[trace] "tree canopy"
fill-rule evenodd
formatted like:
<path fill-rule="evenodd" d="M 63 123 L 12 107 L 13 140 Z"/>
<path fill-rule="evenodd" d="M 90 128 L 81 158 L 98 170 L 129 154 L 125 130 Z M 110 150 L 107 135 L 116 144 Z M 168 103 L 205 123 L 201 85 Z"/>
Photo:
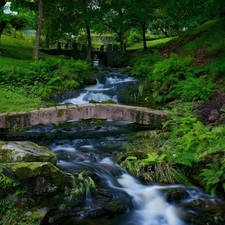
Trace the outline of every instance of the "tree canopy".
<path fill-rule="evenodd" d="M 37 14 L 37 36 L 45 35 L 46 39 L 46 47 L 48 47 L 51 40 L 56 42 L 61 39 L 74 36 L 82 32 L 86 33 L 87 56 L 86 60 L 90 62 L 92 44 L 91 39 L 91 33 L 98 32 L 107 32 L 117 34 L 120 45 L 120 50 L 123 55 L 125 52 L 124 41 L 128 31 L 133 28 L 140 30 L 142 34 L 143 48 L 147 48 L 145 35 L 147 30 L 162 32 L 165 36 L 178 35 L 185 30 L 196 26 L 210 19 L 225 16 L 225 2 L 222 0 L 171 0 L 87 0 L 55 0 L 54 2 L 50 0 L 10 0 L 15 7 L 27 8 Z M 0 7 L 4 6 L 6 0 L 0 0 Z M 2 29 L 7 21 L 1 18 Z M 36 49 L 40 42 L 37 37 Z"/>

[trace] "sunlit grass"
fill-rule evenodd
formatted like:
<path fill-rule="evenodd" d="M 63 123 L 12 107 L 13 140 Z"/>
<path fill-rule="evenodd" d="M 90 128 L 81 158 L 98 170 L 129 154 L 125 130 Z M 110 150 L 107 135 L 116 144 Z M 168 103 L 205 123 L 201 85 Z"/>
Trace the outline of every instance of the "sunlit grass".
<path fill-rule="evenodd" d="M 5 88 L 0 87 L 0 113 L 9 112 L 30 111 L 28 110 L 36 109 L 42 107 L 46 107 L 51 105 L 53 104 L 43 102 L 40 98 L 34 97 L 33 98 L 24 96 L 22 93 L 19 93 L 20 90 L 18 89 L 13 91 L 4 89 Z"/>
<path fill-rule="evenodd" d="M 168 38 L 163 38 L 155 40 L 147 41 L 147 46 L 148 48 L 152 47 L 156 47 L 156 46 L 164 44 L 170 41 L 176 37 L 166 37 Z M 135 43 L 125 49 L 129 50 L 132 50 L 143 49 L 143 42 L 137 42 L 139 43 Z"/>
<path fill-rule="evenodd" d="M 21 38 L 17 39 L 10 36 L 4 35 L 2 35 L 0 41 L 0 66 L 7 65 L 18 65 L 29 64 L 29 63 L 32 59 L 34 49 L 34 45 L 31 39 Z M 45 58 L 46 56 L 45 54 L 41 53 L 40 54 L 40 58 Z"/>

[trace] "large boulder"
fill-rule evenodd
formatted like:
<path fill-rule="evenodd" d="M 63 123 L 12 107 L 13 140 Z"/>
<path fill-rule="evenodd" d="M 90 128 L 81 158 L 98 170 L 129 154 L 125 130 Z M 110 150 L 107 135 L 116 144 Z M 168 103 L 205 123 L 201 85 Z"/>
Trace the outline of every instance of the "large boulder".
<path fill-rule="evenodd" d="M 43 146 L 40 146 L 34 143 L 26 141 L 17 141 L 15 142 L 0 142 L 0 163 L 9 163 L 30 162 L 49 162 L 53 164 L 54 165 L 56 165 L 56 156 L 47 148 Z"/>
<path fill-rule="evenodd" d="M 22 162 L 24 163 L 8 163 L 2 164 L 2 171 L 4 175 L 9 177 L 20 182 L 22 186 L 26 190 L 26 194 L 35 195 L 39 195 L 37 196 L 43 195 L 54 194 L 58 192 L 63 190 L 67 186 L 71 186 L 74 178 L 70 174 L 63 172 L 56 167 L 52 164 L 48 162 L 32 162 L 28 163 Z"/>

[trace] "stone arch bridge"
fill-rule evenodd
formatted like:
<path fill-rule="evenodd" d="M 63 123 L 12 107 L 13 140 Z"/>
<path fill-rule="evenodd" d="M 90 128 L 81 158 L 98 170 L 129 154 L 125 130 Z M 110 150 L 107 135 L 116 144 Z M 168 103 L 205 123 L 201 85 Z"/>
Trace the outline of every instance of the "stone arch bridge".
<path fill-rule="evenodd" d="M 121 52 L 120 51 L 116 45 L 108 44 L 107 46 L 101 45 L 101 47 L 96 49 L 92 49 L 92 60 L 97 59 L 98 59 L 100 65 L 107 66 L 115 66 L 117 57 L 121 56 Z M 80 60 L 85 60 L 87 55 L 87 50 L 85 45 L 79 45 L 75 43 L 73 43 L 71 48 L 68 47 L 68 44 L 65 45 L 65 49 L 64 47 L 63 49 L 59 43 L 57 49 L 41 49 L 41 51 L 50 55 L 64 55 L 69 57 L 73 57 L 75 60 L 82 59 Z"/>
<path fill-rule="evenodd" d="M 63 105 L 47 108 L 41 108 L 36 110 L 32 110 L 28 112 L 8 113 L 0 113 L 0 128 L 4 129 L 16 127 L 27 127 L 40 124 L 45 124 L 62 122 L 78 120 L 85 119 L 108 119 L 124 121 L 131 122 L 148 125 L 153 128 L 157 127 L 161 127 L 165 121 L 169 119 L 169 115 L 166 114 L 161 111 L 148 108 L 131 106 L 112 104 L 85 104 L 81 105 Z"/>

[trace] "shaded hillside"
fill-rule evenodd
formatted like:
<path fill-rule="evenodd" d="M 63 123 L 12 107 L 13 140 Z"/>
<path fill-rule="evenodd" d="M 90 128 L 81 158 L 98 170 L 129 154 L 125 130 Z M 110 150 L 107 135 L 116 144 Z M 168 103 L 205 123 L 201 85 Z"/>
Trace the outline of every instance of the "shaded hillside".
<path fill-rule="evenodd" d="M 195 59 L 194 63 L 196 67 L 204 67 L 207 65 L 209 66 L 205 69 L 214 74 L 219 73 L 224 73 L 225 69 L 225 52 L 224 54 L 225 46 L 225 20 L 223 19 L 218 21 L 214 20 L 215 21 L 209 21 L 196 28 L 189 31 L 182 36 L 169 42 L 167 46 L 163 48 L 162 53 L 164 55 L 170 55 L 170 53 L 176 53 L 181 56 L 191 55 Z"/>

